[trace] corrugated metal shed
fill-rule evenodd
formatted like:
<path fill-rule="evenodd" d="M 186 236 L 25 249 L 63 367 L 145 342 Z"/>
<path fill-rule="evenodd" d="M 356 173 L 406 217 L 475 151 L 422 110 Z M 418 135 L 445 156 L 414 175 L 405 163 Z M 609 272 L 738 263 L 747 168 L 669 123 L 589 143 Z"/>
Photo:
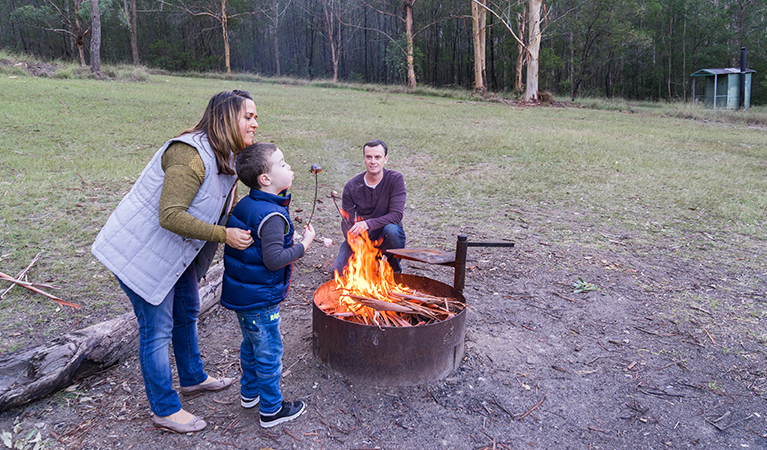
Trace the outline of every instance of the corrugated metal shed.
<path fill-rule="evenodd" d="M 741 68 L 715 68 L 711 69 L 701 69 L 692 74 L 693 80 L 693 102 L 696 103 L 703 101 L 706 107 L 733 109 L 738 108 L 741 94 L 741 84 L 740 77 L 741 73 L 745 74 L 744 105 L 745 109 L 750 107 L 751 82 L 755 71 L 751 69 L 747 69 L 741 72 Z M 696 94 L 696 78 L 704 76 L 705 84 L 705 90 L 703 94 Z"/>

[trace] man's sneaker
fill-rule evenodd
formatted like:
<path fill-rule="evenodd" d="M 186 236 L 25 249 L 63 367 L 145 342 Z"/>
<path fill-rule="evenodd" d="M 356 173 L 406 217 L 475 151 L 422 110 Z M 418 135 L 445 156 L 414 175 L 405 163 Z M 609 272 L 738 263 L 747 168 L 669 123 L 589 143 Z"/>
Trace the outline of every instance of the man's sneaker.
<path fill-rule="evenodd" d="M 260 423 L 262 427 L 267 428 L 275 426 L 294 419 L 301 415 L 305 410 L 305 404 L 301 401 L 296 401 L 292 402 L 283 402 L 280 410 L 271 415 L 260 414 Z"/>
<path fill-rule="evenodd" d="M 255 398 L 248 398 L 242 395 L 241 396 L 241 406 L 247 409 L 248 409 L 252 408 L 258 404 L 260 400 L 260 396 L 256 396 Z"/>

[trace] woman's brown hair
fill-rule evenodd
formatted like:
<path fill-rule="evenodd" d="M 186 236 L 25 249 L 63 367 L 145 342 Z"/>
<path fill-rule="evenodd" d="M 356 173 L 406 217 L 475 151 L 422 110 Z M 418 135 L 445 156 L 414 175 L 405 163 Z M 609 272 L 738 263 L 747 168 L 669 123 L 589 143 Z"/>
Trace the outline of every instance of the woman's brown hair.
<path fill-rule="evenodd" d="M 219 174 L 234 175 L 235 173 L 229 162 L 232 154 L 236 157 L 245 146 L 239 126 L 239 116 L 244 107 L 246 99 L 253 100 L 249 92 L 241 90 L 219 92 L 211 98 L 199 123 L 193 128 L 184 131 L 178 135 L 201 132 L 206 134 L 211 147 L 215 155 Z"/>

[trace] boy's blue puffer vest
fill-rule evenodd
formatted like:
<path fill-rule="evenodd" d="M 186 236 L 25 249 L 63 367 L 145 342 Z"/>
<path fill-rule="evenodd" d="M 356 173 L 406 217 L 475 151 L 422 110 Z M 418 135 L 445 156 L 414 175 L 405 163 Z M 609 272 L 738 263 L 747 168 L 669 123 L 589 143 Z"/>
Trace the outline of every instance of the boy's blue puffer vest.
<path fill-rule="evenodd" d="M 222 284 L 221 305 L 235 311 L 244 311 L 272 306 L 284 300 L 288 293 L 293 264 L 292 263 L 276 271 L 270 271 L 264 265 L 260 232 L 264 220 L 273 214 L 280 214 L 288 225 L 284 240 L 284 249 L 293 246 L 294 226 L 290 219 L 288 207 L 290 202 L 290 194 L 284 197 L 268 193 L 255 189 L 251 189 L 249 195 L 240 200 L 232 212 L 228 227 L 250 230 L 254 241 L 252 245 L 244 251 L 235 249 L 227 245 L 224 254 L 225 269 Z"/>

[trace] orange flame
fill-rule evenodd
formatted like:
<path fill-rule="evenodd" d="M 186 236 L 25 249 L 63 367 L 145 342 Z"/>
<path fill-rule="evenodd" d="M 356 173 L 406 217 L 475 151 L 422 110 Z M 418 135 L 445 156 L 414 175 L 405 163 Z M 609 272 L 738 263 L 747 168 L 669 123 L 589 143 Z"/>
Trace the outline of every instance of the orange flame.
<path fill-rule="evenodd" d="M 381 240 L 374 242 L 370 240 L 367 232 L 363 232 L 357 236 L 348 235 L 347 241 L 353 251 L 347 266 L 341 276 L 336 272 L 334 276 L 337 290 L 341 292 L 338 311 L 348 310 L 354 312 L 358 315 L 365 316 L 375 322 L 376 311 L 355 301 L 350 295 L 354 295 L 374 299 L 387 301 L 390 292 L 406 293 L 409 289 L 403 285 L 397 284 L 394 280 L 394 272 L 381 252 L 377 247 Z"/>

